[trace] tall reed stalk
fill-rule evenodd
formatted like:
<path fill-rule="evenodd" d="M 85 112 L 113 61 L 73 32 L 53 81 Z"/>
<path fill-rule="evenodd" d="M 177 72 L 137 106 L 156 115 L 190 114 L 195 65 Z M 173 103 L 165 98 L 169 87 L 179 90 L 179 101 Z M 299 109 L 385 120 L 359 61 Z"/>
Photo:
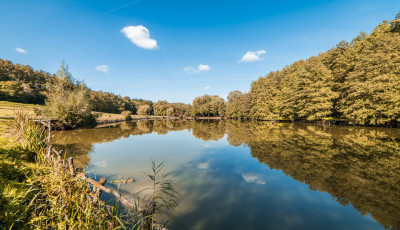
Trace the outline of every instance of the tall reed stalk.
<path fill-rule="evenodd" d="M 36 153 L 38 158 L 45 155 L 46 148 L 49 143 L 47 138 L 49 130 L 42 124 L 38 121 L 34 121 L 31 116 L 22 112 L 17 112 L 15 115 L 13 124 L 11 128 L 11 134 L 14 135 L 21 144 L 23 148 L 28 150 L 32 153 Z"/>

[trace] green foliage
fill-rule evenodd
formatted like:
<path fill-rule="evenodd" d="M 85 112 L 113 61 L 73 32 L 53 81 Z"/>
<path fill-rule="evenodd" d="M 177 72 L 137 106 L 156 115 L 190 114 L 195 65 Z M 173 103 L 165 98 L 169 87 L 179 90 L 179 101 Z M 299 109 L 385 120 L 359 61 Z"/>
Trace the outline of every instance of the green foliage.
<path fill-rule="evenodd" d="M 166 107 L 169 103 L 165 100 L 159 100 L 153 104 L 154 115 L 163 116 L 167 115 L 166 114 L 166 109 L 167 109 Z"/>
<path fill-rule="evenodd" d="M 215 116 L 224 116 L 226 111 L 226 104 L 225 100 L 217 95 L 212 96 L 210 95 L 205 95 L 200 97 L 196 97 L 193 101 L 192 111 L 191 111 L 193 116 L 208 116 L 206 117 Z"/>
<path fill-rule="evenodd" d="M 23 148 L 28 150 L 32 153 L 36 153 L 40 155 L 44 155 L 48 142 L 48 130 L 41 123 L 37 121 L 33 121 L 32 117 L 27 114 L 20 112 L 15 113 L 15 118 L 11 127 L 11 132 L 21 144 Z"/>
<path fill-rule="evenodd" d="M 350 47 L 351 52 L 348 53 L 353 56 L 354 66 L 351 72 L 349 72 L 343 85 L 343 96 L 340 102 L 340 110 L 346 118 L 362 124 L 382 124 L 388 122 L 396 122 L 400 117 L 400 112 L 399 108 L 400 104 L 400 34 L 391 32 L 390 24 L 384 22 L 375 29 L 372 33 Z"/>
<path fill-rule="evenodd" d="M 390 26 L 390 31 L 396 33 L 400 33 L 400 13 L 398 13 L 395 18 L 395 19 L 391 21 Z"/>
<path fill-rule="evenodd" d="M 38 104 L 45 104 L 45 100 L 52 89 L 54 84 L 59 84 L 59 79 L 54 75 L 42 71 L 34 70 L 29 66 L 14 64 L 11 61 L 0 59 L 0 100 L 11 101 L 16 102 Z M 120 113 L 125 110 L 129 110 L 133 113 L 136 113 L 135 101 L 126 96 L 124 97 L 107 92 L 89 90 L 90 94 L 89 99 L 93 110 L 99 112 Z M 62 77 L 64 87 L 71 90 L 84 83 L 75 81 L 69 71 L 67 66 L 63 64 L 57 74 L 58 78 Z"/>
<path fill-rule="evenodd" d="M 331 71 L 324 66 L 319 58 L 313 57 L 305 61 L 300 61 L 293 64 L 288 68 L 288 72 L 282 80 L 281 85 L 281 94 L 280 111 L 282 117 L 292 120 L 304 119 L 305 120 L 317 120 L 329 116 L 331 112 L 333 104 L 332 100 L 338 96 L 331 90 L 332 76 Z"/>
<path fill-rule="evenodd" d="M 283 73 L 288 70 L 281 70 L 283 71 L 270 72 L 266 77 L 262 77 L 252 83 L 250 93 L 252 97 L 252 106 L 251 111 L 252 115 L 255 119 L 264 120 L 275 120 L 279 119 L 280 110 L 279 110 L 281 94 L 281 80 L 283 77 Z"/>
<path fill-rule="evenodd" d="M 75 81 L 70 74 L 67 67 L 63 63 L 59 71 L 59 76 L 54 76 L 48 90 L 48 97 L 46 101 L 46 107 L 42 113 L 47 117 L 55 119 L 58 119 L 58 126 L 65 128 L 74 128 L 95 123 L 95 119 L 92 113 L 92 107 L 89 100 L 89 90 L 83 83 Z"/>
<path fill-rule="evenodd" d="M 134 102 L 128 97 L 122 97 L 118 95 L 112 93 L 99 91 L 90 91 L 90 102 L 93 107 L 93 110 L 99 112 L 116 113 L 120 113 L 123 111 L 127 110 L 133 112 L 131 113 L 136 113 L 136 107 Z"/>
<path fill-rule="evenodd" d="M 44 104 L 45 94 L 45 86 L 47 82 L 50 77 L 50 74 L 42 71 L 33 70 L 30 66 L 24 65 L 14 64 L 10 61 L 2 59 L 0 59 L 0 99 L 10 101 L 26 103 Z"/>
<path fill-rule="evenodd" d="M 318 56 L 296 62 L 280 71 L 272 72 L 252 83 L 250 94 L 252 99 L 251 115 L 256 119 L 267 120 L 287 119 L 292 120 L 317 120 L 332 117 L 343 119 L 347 119 L 360 124 L 384 124 L 389 123 L 396 124 L 400 118 L 400 56 L 399 14 L 396 18 L 390 22 L 385 21 L 375 28 L 369 36 L 363 32 L 355 38 L 350 43 L 343 41 L 329 51 Z M 236 105 L 230 113 L 232 117 L 237 117 L 240 111 Z"/>
<path fill-rule="evenodd" d="M 181 103 L 168 103 L 167 101 L 163 100 L 159 100 L 153 104 L 154 114 L 154 115 L 161 116 L 175 116 L 173 115 L 183 116 L 189 114 L 191 109 L 191 106 L 187 104 Z"/>
<path fill-rule="evenodd" d="M 33 161 L 25 152 L 35 151 L 35 154 L 40 154 L 46 142 L 46 133 L 42 125 L 29 119 L 29 117 L 23 114 L 19 114 L 11 127 L 3 122 L 0 123 L 0 226 L 5 229 L 109 229 L 120 226 L 121 224 L 130 224 L 129 220 L 125 221 L 121 221 L 117 215 L 110 215 L 106 205 L 94 205 L 89 194 L 89 187 L 82 181 L 78 180 L 69 174 L 62 171 L 49 168 L 44 162 Z M 14 131 L 23 147 L 18 144 L 8 137 L 6 132 L 10 129 Z M 110 211 L 116 213 L 112 208 Z"/>
<path fill-rule="evenodd" d="M 26 151 L 42 151 L 42 148 L 33 148 L 37 145 L 45 147 L 47 134 L 40 123 L 30 120 L 28 115 L 19 114 L 16 118 L 12 129 L 20 141 L 25 147 L 21 147 L 10 140 L 3 137 L 4 132 L 10 129 L 0 122 L 0 227 L 7 229 L 130 229 L 142 229 L 146 224 L 150 224 L 148 229 L 162 229 L 163 225 L 155 223 L 155 214 L 170 210 L 176 206 L 177 193 L 174 187 L 173 181 L 168 178 L 169 174 L 163 170 L 165 163 L 157 165 L 152 161 L 153 174 L 149 174 L 152 184 L 150 196 L 143 196 L 143 203 L 146 210 L 150 204 L 154 204 L 155 210 L 148 215 L 144 212 L 120 212 L 119 205 L 111 206 L 103 202 L 93 203 L 92 193 L 89 184 L 65 171 L 49 167 L 48 162 L 42 161 L 34 161 L 26 156 Z"/>
<path fill-rule="evenodd" d="M 174 185 L 175 185 L 173 180 L 169 179 L 170 175 L 169 173 L 165 172 L 164 168 L 165 166 L 165 161 L 164 161 L 157 165 L 155 161 L 151 159 L 152 167 L 152 173 L 147 175 L 152 182 L 152 186 L 144 189 L 138 192 L 138 194 L 146 192 L 142 199 L 141 203 L 146 203 L 147 209 L 143 213 L 143 218 L 139 221 L 142 229 L 153 229 L 153 227 L 156 223 L 154 217 L 155 214 L 161 214 L 169 212 L 173 209 L 177 207 L 177 197 L 179 193 L 175 190 Z M 140 201 L 137 202 L 140 203 Z"/>
<path fill-rule="evenodd" d="M 249 93 L 244 94 L 241 92 L 236 90 L 231 92 L 230 92 L 227 98 L 228 98 L 228 103 L 226 107 L 226 116 L 231 118 L 238 119 L 250 119 L 251 117 L 251 94 Z"/>
<path fill-rule="evenodd" d="M 137 113 L 137 114 L 142 116 L 146 116 L 151 114 L 151 107 L 149 105 L 143 104 L 145 105 L 141 105 L 138 110 Z"/>
<path fill-rule="evenodd" d="M 241 91 L 235 90 L 231 92 L 230 92 L 227 97 L 228 103 L 229 104 L 230 104 L 234 101 L 241 98 L 243 95 L 243 93 Z"/>
<path fill-rule="evenodd" d="M 120 114 L 124 117 L 125 120 L 131 120 L 132 119 L 131 114 L 132 116 L 132 112 L 130 111 L 124 111 Z"/>
<path fill-rule="evenodd" d="M 174 108 L 170 107 L 166 110 L 166 115 L 169 116 L 174 116 Z"/>

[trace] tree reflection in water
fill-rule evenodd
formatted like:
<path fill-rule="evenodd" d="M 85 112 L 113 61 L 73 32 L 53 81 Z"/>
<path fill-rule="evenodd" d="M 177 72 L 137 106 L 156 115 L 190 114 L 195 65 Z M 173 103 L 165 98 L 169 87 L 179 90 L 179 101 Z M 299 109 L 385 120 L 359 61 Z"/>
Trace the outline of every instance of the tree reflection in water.
<path fill-rule="evenodd" d="M 250 148 L 252 156 L 272 169 L 276 169 L 298 181 L 305 183 L 313 190 L 327 192 L 342 205 L 351 205 L 363 215 L 370 213 L 374 219 L 387 228 L 400 229 L 400 130 L 396 129 L 363 127 L 327 126 L 311 124 L 227 121 L 190 121 L 160 120 L 158 121 L 146 121 L 130 122 L 93 129 L 86 129 L 58 132 L 53 134 L 54 143 L 73 156 L 80 166 L 87 166 L 91 160 L 88 153 L 93 152 L 93 144 L 108 142 L 131 136 L 153 133 L 164 135 L 171 131 L 189 130 L 194 137 L 206 141 L 222 139 L 226 135 L 230 145 L 235 146 L 246 145 Z M 249 174 L 242 177 L 256 182 L 258 179 Z M 197 167 L 209 167 L 207 162 Z"/>

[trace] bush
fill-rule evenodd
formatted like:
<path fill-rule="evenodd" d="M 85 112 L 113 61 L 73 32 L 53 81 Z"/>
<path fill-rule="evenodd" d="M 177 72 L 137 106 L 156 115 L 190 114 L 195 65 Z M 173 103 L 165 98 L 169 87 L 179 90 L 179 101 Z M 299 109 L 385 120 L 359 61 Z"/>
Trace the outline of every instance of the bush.
<path fill-rule="evenodd" d="M 130 111 L 129 111 L 125 110 L 127 111 L 122 111 L 121 114 L 124 118 L 126 120 L 131 120 L 132 119 L 131 114 L 132 116 L 132 112 Z"/>
<path fill-rule="evenodd" d="M 137 113 L 139 115 L 145 116 L 150 115 L 151 109 L 149 105 L 141 105 L 138 110 Z"/>
<path fill-rule="evenodd" d="M 49 118 L 58 119 L 58 125 L 63 128 L 67 129 L 71 128 L 75 128 L 86 125 L 94 124 L 96 123 L 94 115 L 92 113 L 92 106 L 89 99 L 90 90 L 81 82 L 75 82 L 71 76 L 67 68 L 63 64 L 60 69 L 58 76 L 55 76 L 52 83 L 48 87 L 48 96 L 46 102 L 46 107 L 44 111 L 42 111 L 45 116 Z"/>

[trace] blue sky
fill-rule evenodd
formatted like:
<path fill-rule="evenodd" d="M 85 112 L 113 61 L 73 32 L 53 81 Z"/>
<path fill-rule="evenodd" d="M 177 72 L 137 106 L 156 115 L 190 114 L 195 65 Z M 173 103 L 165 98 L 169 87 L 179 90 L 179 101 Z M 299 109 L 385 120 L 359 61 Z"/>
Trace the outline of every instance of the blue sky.
<path fill-rule="evenodd" d="M 342 40 L 350 40 L 362 31 L 369 32 L 382 21 L 393 19 L 400 9 L 400 0 L 372 1 L 331 0 L 321 1 L 271 1 L 239 0 L 235 1 L 199 0 L 174 1 L 162 0 L 115 0 L 111 1 L 99 0 L 0 0 L 0 58 L 8 59 L 16 63 L 26 64 L 55 74 L 63 59 L 68 64 L 74 77 L 85 81 L 91 89 L 108 91 L 127 96 L 152 100 L 166 99 L 170 102 L 190 102 L 197 96 L 208 94 L 225 96 L 232 90 L 249 91 L 251 82 L 271 71 L 279 69 L 297 60 L 307 58 L 329 49 Z"/>

